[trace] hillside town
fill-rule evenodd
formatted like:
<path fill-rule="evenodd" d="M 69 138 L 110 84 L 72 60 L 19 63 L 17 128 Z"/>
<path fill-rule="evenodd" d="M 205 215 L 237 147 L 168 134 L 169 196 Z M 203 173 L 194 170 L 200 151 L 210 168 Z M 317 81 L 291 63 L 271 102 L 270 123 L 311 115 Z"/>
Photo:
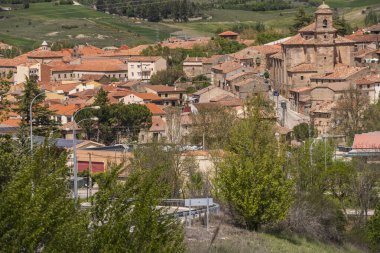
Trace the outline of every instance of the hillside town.
<path fill-rule="evenodd" d="M 30 145 L 32 151 L 50 141 L 67 152 L 65 164 L 72 175 L 74 201 L 79 201 L 83 210 L 92 205 L 102 181 L 90 183 L 91 175 L 109 173 L 116 164 L 122 164 L 117 173 L 117 180 L 128 182 L 139 148 L 159 143 L 163 150 L 175 150 L 180 168 L 190 158 L 196 162 L 194 169 L 206 177 L 207 184 L 185 191 L 177 185 L 171 199 L 207 196 L 209 202 L 210 186 L 218 176 L 214 169 L 219 166 L 227 171 L 218 161 L 232 152 L 240 153 L 247 143 L 239 139 L 250 135 L 236 130 L 227 133 L 240 119 L 250 121 L 252 116 L 273 123 L 274 129 L 257 124 L 239 130 L 257 128 L 258 134 L 275 140 L 271 147 L 267 138 L 261 144 L 270 150 L 273 161 L 263 162 L 264 166 L 278 166 L 284 148 L 282 171 L 298 156 L 297 164 L 307 156 L 311 167 L 318 163 L 318 169 L 325 169 L 335 162 L 346 162 L 357 157 L 363 158 L 365 166 L 379 165 L 380 131 L 363 131 L 351 123 L 343 122 L 345 118 L 363 114 L 361 109 L 380 104 L 380 23 L 360 29 L 349 35 L 341 36 L 333 25 L 333 9 L 323 2 L 315 11 L 312 23 L 298 30 L 298 34 L 262 45 L 256 45 L 254 40 L 242 39 L 239 33 L 228 31 L 221 32 L 215 37 L 171 37 L 155 44 L 144 44 L 133 47 L 127 46 L 98 48 L 89 43 L 53 51 L 51 42 L 41 41 L 40 47 L 12 58 L 0 57 L 0 81 L 3 89 L 1 93 L 0 134 Z M 180 64 L 174 66 L 174 55 L 154 52 L 168 50 L 193 50 L 206 45 L 218 38 L 234 43 L 243 49 L 227 54 L 205 54 L 199 57 L 188 54 Z M 326 188 L 327 193 L 338 197 L 339 207 L 347 218 L 354 207 L 343 200 L 344 189 Z M 252 105 L 261 99 L 269 103 L 269 108 L 259 110 L 256 115 Z M 375 206 L 368 205 L 359 215 L 372 216 Z M 149 150 L 144 155 L 154 160 L 161 151 Z M 182 184 L 191 184 L 195 172 L 191 170 Z M 256 231 L 261 226 L 247 222 L 246 227 Z M 287 201 L 274 194 L 273 198 L 284 206 Z M 304 125 L 307 138 L 300 137 L 300 127 Z M 0 43 L 0 49 L 11 50 L 11 45 Z M 313 156 L 313 144 L 322 152 Z M 189 227 L 193 223 L 190 203 L 189 221 Z M 179 73 L 169 82 L 173 72 Z M 358 112 L 346 113 L 356 108 Z M 142 160 L 141 164 L 154 162 Z M 278 185 L 287 185 L 282 180 Z M 375 181 L 371 187 L 377 188 Z M 299 176 L 287 176 L 293 179 Z"/>

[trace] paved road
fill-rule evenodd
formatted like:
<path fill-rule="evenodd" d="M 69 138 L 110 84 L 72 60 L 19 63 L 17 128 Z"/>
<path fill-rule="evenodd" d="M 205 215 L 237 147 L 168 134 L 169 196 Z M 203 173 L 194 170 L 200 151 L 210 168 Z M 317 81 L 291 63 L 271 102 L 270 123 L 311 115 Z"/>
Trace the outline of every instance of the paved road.
<path fill-rule="evenodd" d="M 281 107 L 281 101 L 286 101 L 287 103 L 287 108 L 285 112 L 285 122 L 284 126 L 290 129 L 292 129 L 297 125 L 303 122 L 310 122 L 310 118 L 307 116 L 296 112 L 290 109 L 290 104 L 289 100 L 280 95 L 278 98 L 278 105 L 277 102 L 277 97 L 274 97 L 271 92 L 270 97 L 275 103 L 275 107 L 277 114 L 279 122 L 281 122 L 283 118 L 283 110 Z"/>

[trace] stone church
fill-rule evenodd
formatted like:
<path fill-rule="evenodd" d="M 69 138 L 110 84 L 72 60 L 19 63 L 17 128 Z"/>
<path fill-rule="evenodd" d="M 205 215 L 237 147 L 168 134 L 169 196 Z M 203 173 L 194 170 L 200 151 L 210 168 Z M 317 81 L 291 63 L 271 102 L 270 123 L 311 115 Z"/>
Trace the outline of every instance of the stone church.
<path fill-rule="evenodd" d="M 334 77 L 333 82 L 337 81 L 337 76 L 340 82 L 345 82 L 346 80 L 340 76 L 340 72 L 355 72 L 353 57 L 354 47 L 355 42 L 338 35 L 336 30 L 333 26 L 333 12 L 329 6 L 324 3 L 318 7 L 315 13 L 315 18 L 313 23 L 299 30 L 298 34 L 290 38 L 281 44 L 281 52 L 271 56 L 270 63 L 270 71 L 272 80 L 274 80 L 276 88 L 280 90 L 282 94 L 287 97 L 291 96 L 290 92 L 295 89 L 307 90 L 306 87 L 312 88 L 322 84 L 324 79 L 330 83 L 329 76 Z M 321 79 L 323 81 L 318 83 Z"/>

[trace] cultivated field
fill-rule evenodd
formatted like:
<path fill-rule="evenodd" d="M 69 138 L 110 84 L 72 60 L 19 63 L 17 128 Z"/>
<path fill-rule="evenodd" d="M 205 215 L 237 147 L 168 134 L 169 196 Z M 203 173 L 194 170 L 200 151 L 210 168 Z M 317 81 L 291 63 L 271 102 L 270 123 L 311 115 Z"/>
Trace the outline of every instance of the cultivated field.
<path fill-rule="evenodd" d="M 150 43 L 155 42 L 157 38 L 161 40 L 169 37 L 169 33 L 177 30 L 161 24 L 132 20 L 122 17 L 110 15 L 96 11 L 85 6 L 63 5 L 53 5 L 53 3 L 40 3 L 36 4 L 31 4 L 29 9 L 21 9 L 0 13 L 0 40 L 26 49 L 30 49 L 40 45 L 43 39 L 52 42 L 59 40 L 64 40 L 80 44 L 89 43 L 98 46 L 119 46 L 122 44 L 135 45 L 143 43 Z"/>

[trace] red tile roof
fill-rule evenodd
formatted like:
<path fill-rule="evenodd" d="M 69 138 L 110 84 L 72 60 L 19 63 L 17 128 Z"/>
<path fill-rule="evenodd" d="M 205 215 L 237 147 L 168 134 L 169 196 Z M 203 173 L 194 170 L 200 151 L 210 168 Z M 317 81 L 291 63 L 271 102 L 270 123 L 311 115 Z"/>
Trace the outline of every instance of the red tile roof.
<path fill-rule="evenodd" d="M 104 76 L 105 78 L 105 75 L 97 74 L 84 74 L 86 75 L 82 75 L 82 78 L 81 76 L 80 81 L 98 81 L 102 79 Z"/>
<path fill-rule="evenodd" d="M 380 131 L 375 131 L 377 132 L 372 132 L 360 134 L 356 134 L 354 138 L 354 141 L 352 147 L 354 149 L 380 149 Z"/>
<path fill-rule="evenodd" d="M 144 87 L 148 88 L 149 89 L 153 90 L 160 93 L 163 92 L 185 92 L 185 90 L 181 88 L 177 88 L 173 86 L 163 85 L 145 85 Z"/>
<path fill-rule="evenodd" d="M 60 52 L 52 51 L 48 50 L 44 50 L 38 49 L 27 53 L 26 54 L 28 58 L 39 58 L 37 59 L 44 58 L 62 58 L 65 56 Z"/>
<path fill-rule="evenodd" d="M 289 69 L 288 71 L 291 72 L 317 72 L 317 68 L 315 64 L 309 63 L 303 63 L 301 64 L 300 64 Z"/>
<path fill-rule="evenodd" d="M 299 32 L 314 32 L 316 29 L 316 23 L 314 22 L 310 24 L 300 29 L 299 28 Z"/>
<path fill-rule="evenodd" d="M 159 60 L 163 58 L 160 56 L 133 56 L 135 57 L 128 58 L 128 62 L 154 62 Z"/>
<path fill-rule="evenodd" d="M 302 86 L 304 87 L 299 87 L 290 89 L 289 91 L 292 92 L 299 93 L 306 92 L 312 90 L 312 88 L 307 86 Z"/>
<path fill-rule="evenodd" d="M 224 62 L 214 66 L 211 68 L 217 70 L 222 71 L 222 73 L 228 73 L 241 68 L 244 67 L 241 64 L 241 63 L 234 61 L 227 61 L 229 62 Z"/>
<path fill-rule="evenodd" d="M 360 86 L 361 85 L 368 85 L 378 83 L 380 83 L 380 74 L 372 74 L 374 75 L 370 75 L 365 77 L 361 79 L 356 81 L 356 84 Z"/>
<path fill-rule="evenodd" d="M 124 72 L 128 69 L 127 65 L 123 62 L 117 59 L 109 59 L 105 60 L 84 60 L 79 64 L 75 64 L 53 63 L 49 63 L 49 66 L 51 66 L 53 72 L 76 71 L 99 72 L 115 72 L 119 71 Z"/>
<path fill-rule="evenodd" d="M 10 126 L 14 127 L 18 127 L 20 125 L 21 121 L 22 120 L 18 118 L 16 119 L 8 119 L 0 123 L 2 125 Z"/>
<path fill-rule="evenodd" d="M 351 67 L 347 65 L 340 64 L 336 66 L 333 73 L 325 75 L 319 76 L 315 76 L 311 78 L 314 79 L 324 79 L 328 80 L 331 79 L 340 80 L 344 80 L 357 73 L 368 69 L 367 67 Z"/>
<path fill-rule="evenodd" d="M 379 42 L 380 40 L 380 34 L 367 34 L 359 35 L 353 34 L 351 35 L 345 36 L 345 38 L 356 42 L 358 43 L 362 43 Z"/>
<path fill-rule="evenodd" d="M 57 115 L 70 116 L 72 116 L 80 107 L 74 104 L 66 105 L 58 104 L 54 104 L 50 106 L 49 109 Z"/>
<path fill-rule="evenodd" d="M 237 36 L 240 34 L 230 31 L 227 31 L 223 32 L 217 35 L 222 36 Z"/>
<path fill-rule="evenodd" d="M 152 124 L 149 130 L 151 132 L 164 132 L 165 130 L 166 123 L 165 125 L 165 123 L 160 116 L 152 116 Z"/>
<path fill-rule="evenodd" d="M 161 109 L 158 105 L 152 103 L 148 103 L 144 105 L 149 109 L 153 116 L 160 115 L 165 115 L 166 113 L 165 111 Z"/>

